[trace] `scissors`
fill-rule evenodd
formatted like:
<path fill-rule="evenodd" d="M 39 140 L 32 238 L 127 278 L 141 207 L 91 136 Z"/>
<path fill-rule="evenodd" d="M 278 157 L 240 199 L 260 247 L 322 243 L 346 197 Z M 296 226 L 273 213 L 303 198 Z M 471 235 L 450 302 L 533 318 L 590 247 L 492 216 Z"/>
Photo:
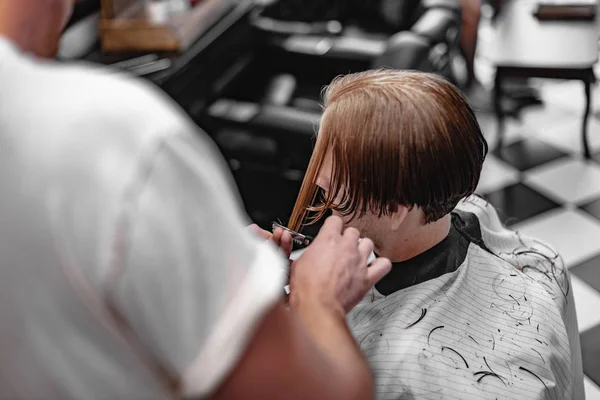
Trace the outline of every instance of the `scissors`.
<path fill-rule="evenodd" d="M 276 228 L 280 228 L 290 233 L 291 235 L 293 244 L 300 248 L 304 248 L 308 246 L 314 239 L 313 237 L 305 235 L 290 229 L 277 222 L 272 222 L 272 231 L 274 232 Z"/>

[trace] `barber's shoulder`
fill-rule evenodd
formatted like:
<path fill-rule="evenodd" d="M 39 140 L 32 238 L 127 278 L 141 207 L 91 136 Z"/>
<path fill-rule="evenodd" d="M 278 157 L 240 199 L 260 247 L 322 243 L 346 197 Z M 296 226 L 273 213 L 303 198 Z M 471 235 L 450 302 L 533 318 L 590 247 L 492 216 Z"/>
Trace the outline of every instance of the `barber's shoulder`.
<path fill-rule="evenodd" d="M 147 135 L 170 135 L 179 131 L 185 131 L 193 129 L 193 124 L 182 109 L 158 87 L 145 79 L 107 68 L 93 65 L 73 64 L 60 69 L 58 82 L 64 81 L 64 87 L 69 89 L 71 99 L 76 98 L 78 103 L 90 111 L 86 117 L 96 119 L 98 124 L 109 124 L 125 131 Z"/>

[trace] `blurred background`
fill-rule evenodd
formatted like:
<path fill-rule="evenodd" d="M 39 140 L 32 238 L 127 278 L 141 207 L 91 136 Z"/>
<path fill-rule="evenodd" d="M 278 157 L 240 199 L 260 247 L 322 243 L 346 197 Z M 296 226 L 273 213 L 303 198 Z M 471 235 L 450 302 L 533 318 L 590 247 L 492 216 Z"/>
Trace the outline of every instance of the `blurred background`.
<path fill-rule="evenodd" d="M 600 91 L 596 83 L 599 35 L 596 0 L 280 0 L 266 1 L 232 0 L 80 0 L 63 38 L 59 59 L 100 64 L 141 77 L 165 91 L 218 145 L 231 169 L 250 219 L 269 230 L 272 221 L 287 222 L 311 154 L 321 112 L 321 89 L 337 75 L 382 67 L 419 70 L 440 74 L 458 86 L 470 99 L 491 148 L 477 192 L 498 208 L 507 226 L 543 239 L 557 247 L 571 271 L 582 342 L 587 399 L 600 400 L 600 261 Z M 319 226 L 306 228 L 308 234 L 316 232 Z"/>

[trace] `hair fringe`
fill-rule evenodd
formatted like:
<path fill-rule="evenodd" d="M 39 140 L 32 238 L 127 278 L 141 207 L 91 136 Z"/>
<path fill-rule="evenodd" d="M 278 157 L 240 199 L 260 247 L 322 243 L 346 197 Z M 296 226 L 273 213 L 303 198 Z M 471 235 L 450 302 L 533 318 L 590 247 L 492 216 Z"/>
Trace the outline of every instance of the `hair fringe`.
<path fill-rule="evenodd" d="M 320 220 L 329 209 L 353 219 L 361 217 L 370 212 L 381 217 L 396 212 L 399 206 L 422 208 L 425 223 L 433 222 L 451 212 L 459 201 L 475 191 L 488 148 L 474 113 L 467 100 L 451 83 L 433 74 L 412 71 L 374 70 L 335 77 L 322 91 L 323 112 L 317 141 L 289 222 L 289 228 L 298 231 L 305 223 L 312 224 Z M 328 151 L 332 156 L 334 165 L 329 189 L 324 199 L 317 199 L 318 189 L 316 182 Z"/>

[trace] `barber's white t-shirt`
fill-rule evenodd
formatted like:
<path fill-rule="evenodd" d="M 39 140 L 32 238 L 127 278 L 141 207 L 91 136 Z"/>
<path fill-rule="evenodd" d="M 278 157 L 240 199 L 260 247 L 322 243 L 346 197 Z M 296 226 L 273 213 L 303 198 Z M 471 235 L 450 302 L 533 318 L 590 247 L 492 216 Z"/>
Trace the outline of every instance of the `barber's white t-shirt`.
<path fill-rule="evenodd" d="M 261 318 L 281 295 L 285 277 L 283 257 L 274 249 L 243 229 L 247 222 L 227 169 L 213 144 L 158 90 L 133 78 L 87 66 L 68 66 L 22 54 L 10 42 L 0 39 L 0 399 L 163 399 L 178 396 L 205 397 L 219 386 L 236 365 Z"/>

